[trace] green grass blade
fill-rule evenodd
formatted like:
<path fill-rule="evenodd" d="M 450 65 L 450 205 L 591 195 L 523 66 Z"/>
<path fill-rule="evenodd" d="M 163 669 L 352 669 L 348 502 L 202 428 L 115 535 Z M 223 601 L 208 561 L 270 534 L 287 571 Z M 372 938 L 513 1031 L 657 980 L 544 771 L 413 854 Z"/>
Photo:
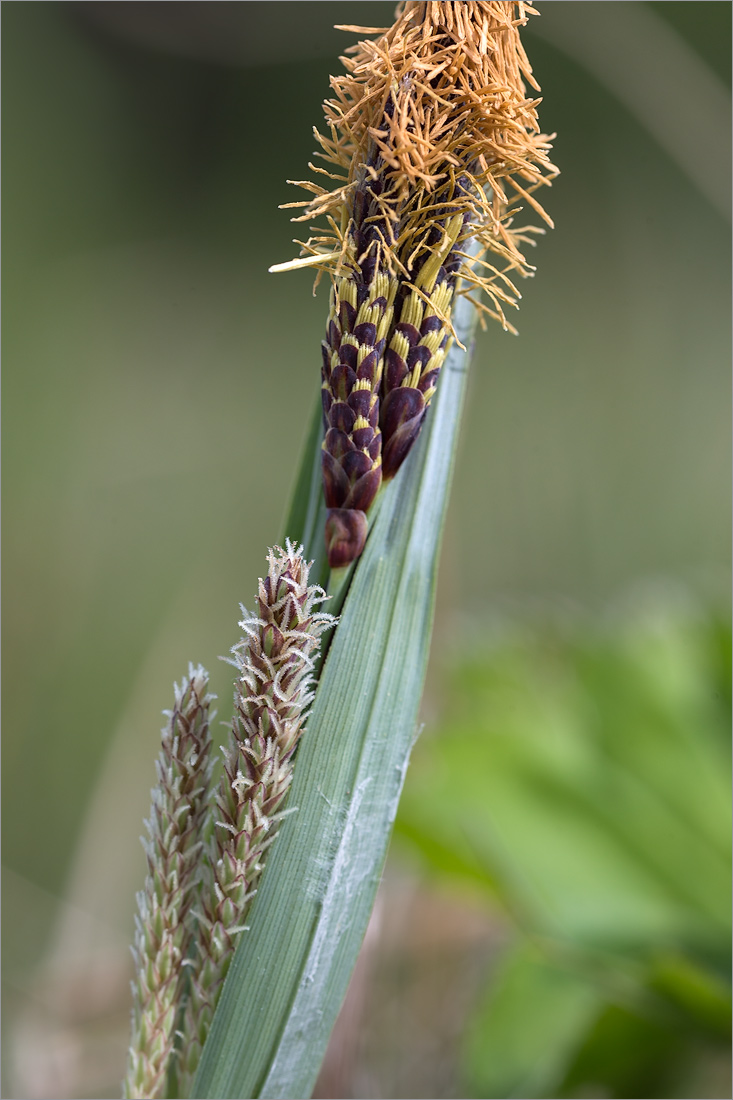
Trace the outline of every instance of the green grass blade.
<path fill-rule="evenodd" d="M 326 516 L 326 511 L 321 482 L 321 444 L 323 437 L 322 404 L 319 390 L 317 401 L 314 405 L 303 450 L 303 455 L 287 512 L 283 537 L 283 545 L 286 537 L 304 545 L 305 556 L 315 563 L 310 575 L 311 583 L 325 585 L 328 575 L 328 568 L 323 534 Z"/>
<path fill-rule="evenodd" d="M 425 429 L 400 475 L 387 487 L 363 555 L 355 571 L 320 682 L 304 742 L 299 753 L 289 805 L 298 811 L 285 819 L 248 919 L 251 930 L 243 936 L 233 961 L 202 1058 L 194 1096 L 309 1098 L 354 965 L 374 901 L 413 739 L 428 655 L 439 544 L 446 508 L 469 356 L 455 345 L 448 356 Z M 457 334 L 469 345 L 474 325 L 473 307 L 460 298 L 453 313 Z"/>

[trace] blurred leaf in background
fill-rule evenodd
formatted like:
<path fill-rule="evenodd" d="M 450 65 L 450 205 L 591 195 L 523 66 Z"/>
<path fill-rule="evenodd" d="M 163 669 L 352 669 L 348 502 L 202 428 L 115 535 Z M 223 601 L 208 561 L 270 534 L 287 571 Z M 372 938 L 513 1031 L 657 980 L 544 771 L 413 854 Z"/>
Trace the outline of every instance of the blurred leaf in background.
<path fill-rule="evenodd" d="M 730 628 L 721 615 L 675 611 L 669 596 L 602 624 L 522 630 L 517 624 L 499 632 L 492 647 L 478 641 L 451 672 L 440 707 L 442 715 L 416 746 L 396 829 L 432 876 L 483 893 L 490 907 L 497 899 L 515 924 L 516 937 L 470 1027 L 464 1065 L 469 1095 L 478 1097 L 565 1096 L 661 1097 L 704 1096 L 706 1056 L 726 1056 L 730 1033 Z"/>
<path fill-rule="evenodd" d="M 334 22 L 381 25 L 391 20 L 392 2 L 48 2 L 3 4 L 3 724 L 4 1072 L 30 1095 L 117 1095 L 128 1026 L 128 947 L 144 859 L 138 840 L 148 805 L 162 709 L 190 658 L 209 666 L 224 720 L 231 701 L 231 677 L 217 660 L 237 639 L 237 607 L 252 598 L 265 547 L 277 538 L 318 376 L 326 298 L 312 299 L 310 275 L 267 276 L 268 265 L 291 257 L 294 228 L 276 205 L 296 197 L 284 180 L 302 177 L 337 52 L 354 39 L 331 29 Z M 559 132 L 555 158 L 563 173 L 547 199 L 557 230 L 538 244 L 538 277 L 525 286 L 517 340 L 495 329 L 478 338 L 439 581 L 435 655 L 469 628 L 478 638 L 504 601 L 521 617 L 536 602 L 584 609 L 591 638 L 548 640 L 497 646 L 486 666 L 470 661 L 447 691 L 465 694 L 485 725 L 515 675 L 519 732 L 495 734 L 465 774 L 467 811 L 442 823 L 451 844 L 434 843 L 431 858 L 474 877 L 484 900 L 489 876 L 537 922 L 533 935 L 613 956 L 623 970 L 634 957 L 633 990 L 652 990 L 650 942 L 660 943 L 659 979 L 717 1005 L 706 984 L 719 961 L 720 809 L 705 716 L 691 704 L 689 683 L 718 682 L 728 622 L 710 625 L 707 651 L 675 627 L 654 693 L 649 651 L 636 660 L 613 639 L 605 658 L 592 621 L 599 610 L 658 577 L 685 587 L 694 604 L 722 606 L 729 595 L 730 468 L 730 5 L 710 2 L 594 4 L 553 0 L 528 27 L 527 47 L 542 90 L 542 127 Z M 557 994 L 558 1050 L 544 1080 L 579 1090 L 596 1072 L 598 1050 L 616 1050 L 640 1019 L 637 999 L 603 1010 L 578 1044 L 588 976 L 576 987 L 542 949 L 536 982 L 546 1000 Z M 461 1005 L 473 997 L 473 971 L 449 956 Z M 517 947 L 516 971 L 531 985 L 535 940 Z M 393 1068 L 419 1076 L 431 1033 L 418 1058 L 401 1050 Z M 414 978 L 439 969 L 434 941 L 415 959 Z M 431 674 L 424 716 L 449 715 Z M 469 1044 L 466 1077 L 479 1089 L 481 1059 Z M 58 964 L 54 994 L 37 969 L 43 957 Z M 456 745 L 473 736 L 472 717 L 462 710 Z M 410 1016 L 417 1027 L 429 998 L 416 993 Z M 447 1054 L 441 1095 L 457 1089 Z M 570 703 L 577 695 L 593 714 L 581 718 Z M 393 900 L 402 869 L 386 877 Z M 42 782 L 42 812 L 28 813 Z M 545 863 L 531 857 L 536 831 Z"/>

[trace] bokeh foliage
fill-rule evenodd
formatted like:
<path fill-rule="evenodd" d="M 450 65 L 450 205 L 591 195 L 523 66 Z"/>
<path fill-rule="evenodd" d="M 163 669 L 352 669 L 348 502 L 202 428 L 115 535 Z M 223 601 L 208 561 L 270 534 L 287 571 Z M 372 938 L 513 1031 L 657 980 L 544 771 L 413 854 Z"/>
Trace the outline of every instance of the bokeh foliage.
<path fill-rule="evenodd" d="M 704 1055 L 717 1048 L 724 1058 L 730 1036 L 730 626 L 721 615 L 674 607 L 668 595 L 604 624 L 499 629 L 494 645 L 479 644 L 457 660 L 448 676 L 439 717 L 417 745 L 398 817 L 397 834 L 434 877 L 500 902 L 515 929 L 515 940 L 478 1009 L 466 1042 L 465 1071 L 468 1094 L 476 1097 L 538 1096 L 703 1096 Z"/>
<path fill-rule="evenodd" d="M 231 692 L 229 673 L 216 660 L 236 641 L 237 601 L 251 601 L 266 546 L 277 538 L 317 380 L 326 298 L 311 299 L 309 275 L 266 276 L 267 265 L 291 257 L 293 229 L 276 205 L 296 197 L 284 180 L 303 176 L 335 52 L 349 39 L 328 29 L 336 21 L 378 24 L 390 18 L 391 3 L 150 4 L 18 3 L 3 6 L 3 277 L 4 754 L 5 992 L 12 1012 L 26 997 L 28 976 L 81 872 L 73 857 L 96 789 L 115 825 L 97 839 L 95 914 L 125 944 L 132 931 L 132 893 L 141 882 L 140 821 L 146 812 L 161 711 L 191 657 L 210 667 L 226 718 Z M 558 601 L 594 611 L 651 578 L 671 578 L 704 604 L 727 595 L 729 550 L 729 227 L 631 109 L 595 76 L 582 53 L 569 54 L 542 36 L 538 25 L 526 38 L 543 93 L 542 126 L 559 134 L 555 157 L 563 173 L 546 202 L 558 228 L 537 247 L 538 278 L 527 284 L 517 340 L 495 328 L 478 340 L 439 586 L 437 652 L 468 619 L 477 632 L 496 606 Z M 685 965 L 702 966 L 694 935 L 708 943 L 719 882 L 714 845 L 700 860 L 704 914 L 669 889 L 695 844 L 668 806 L 629 838 L 604 841 L 615 876 L 632 889 L 624 928 L 675 931 Z M 596 8 L 613 8 L 621 24 L 631 9 L 649 9 L 724 89 L 730 86 L 730 5 L 717 3 L 583 4 L 542 5 L 544 22 L 572 15 L 591 42 Z M 668 719 L 638 720 L 634 767 L 665 770 L 664 786 L 691 812 L 690 784 L 681 784 L 683 749 L 669 760 Z M 641 705 L 615 643 L 593 659 L 609 730 Z M 515 671 L 566 715 L 573 707 L 557 701 L 570 659 L 563 644 L 555 687 L 540 646 L 514 656 Z M 588 846 L 576 793 L 554 787 L 573 844 Z M 567 766 L 589 768 L 598 783 L 598 731 L 582 757 L 576 735 Z M 664 59 L 651 50 L 646 78 L 650 92 L 665 75 Z M 681 680 L 698 675 L 703 650 L 687 645 L 692 665 Z M 569 881 L 567 905 L 583 894 L 583 883 Z M 467 670 L 466 697 L 484 706 Z M 580 908 L 573 928 L 600 919 Z M 622 1035 L 625 1024 L 614 1017 L 603 1034 Z M 597 809 L 590 837 L 606 836 Z M 682 847 L 669 852 L 665 820 Z M 670 95 L 664 118 L 677 119 L 675 95 Z M 593 883 L 611 874 L 588 864 Z M 643 840 L 646 864 L 629 855 Z M 566 1015 L 581 1013 L 570 992 Z M 695 735 L 709 727 L 696 711 Z M 431 686 L 430 707 L 443 705 Z"/>

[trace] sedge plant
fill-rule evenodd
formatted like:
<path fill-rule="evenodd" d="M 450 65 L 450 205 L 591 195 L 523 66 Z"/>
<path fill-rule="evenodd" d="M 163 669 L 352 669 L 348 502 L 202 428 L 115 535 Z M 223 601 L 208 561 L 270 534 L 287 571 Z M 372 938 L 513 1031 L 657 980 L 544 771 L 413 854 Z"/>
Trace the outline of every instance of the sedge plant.
<path fill-rule="evenodd" d="M 133 1025 L 125 1088 L 126 1097 L 309 1097 L 370 916 L 412 744 L 430 642 L 437 562 L 475 323 L 490 315 L 511 330 L 506 312 L 518 304 L 517 278 L 533 273 L 524 253 L 540 229 L 523 221 L 527 208 L 551 225 L 535 193 L 556 175 L 537 117 L 537 87 L 519 33 L 535 9 L 522 2 L 406 0 L 389 29 L 342 28 L 372 35 L 348 50 L 324 107 L 325 128 L 315 131 L 321 162 L 294 219 L 314 224 L 297 258 L 271 270 L 311 267 L 330 281 L 328 316 L 321 352 L 321 387 L 286 523 L 283 546 L 271 549 L 253 613 L 243 613 L 241 642 L 234 648 L 234 716 L 215 780 L 206 672 L 193 666 L 179 687 L 163 736 L 147 844 L 148 875 L 139 903 L 136 937 Z"/>

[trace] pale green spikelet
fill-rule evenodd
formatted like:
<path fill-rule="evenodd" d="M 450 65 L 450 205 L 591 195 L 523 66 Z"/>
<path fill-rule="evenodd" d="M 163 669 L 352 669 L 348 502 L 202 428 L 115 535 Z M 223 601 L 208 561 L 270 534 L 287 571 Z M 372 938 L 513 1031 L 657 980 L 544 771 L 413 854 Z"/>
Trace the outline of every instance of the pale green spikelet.
<path fill-rule="evenodd" d="M 144 889 L 139 894 L 133 950 L 136 972 L 133 984 L 132 1034 L 123 1094 L 127 1098 L 156 1098 L 166 1096 L 166 1082 L 172 1067 L 179 1007 L 186 980 L 184 962 L 189 954 L 192 930 L 190 913 L 200 881 L 204 822 L 209 811 L 211 791 L 211 765 L 210 707 L 213 697 L 208 694 L 208 673 L 202 668 L 190 666 L 188 675 L 175 689 L 175 704 L 162 731 L 162 746 L 156 765 L 158 783 L 152 791 L 151 815 L 146 824 L 149 836 L 144 842 L 148 868 Z"/>
<path fill-rule="evenodd" d="M 214 834 L 208 851 L 209 877 L 201 897 L 195 953 L 192 959 L 191 984 L 182 1027 L 179 1089 L 188 1094 L 227 972 L 262 870 L 267 849 L 274 840 L 292 778 L 293 755 L 302 734 L 313 693 L 314 661 L 320 646 L 321 635 L 337 621 L 332 616 L 314 609 L 326 596 L 320 587 L 307 584 L 310 565 L 302 557 L 303 549 L 287 542 L 285 551 L 277 546 L 270 551 L 268 575 L 259 582 L 257 613 L 242 618 L 243 640 L 233 648 L 233 663 L 239 674 L 235 687 L 233 720 L 216 799 Z"/>

